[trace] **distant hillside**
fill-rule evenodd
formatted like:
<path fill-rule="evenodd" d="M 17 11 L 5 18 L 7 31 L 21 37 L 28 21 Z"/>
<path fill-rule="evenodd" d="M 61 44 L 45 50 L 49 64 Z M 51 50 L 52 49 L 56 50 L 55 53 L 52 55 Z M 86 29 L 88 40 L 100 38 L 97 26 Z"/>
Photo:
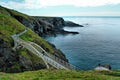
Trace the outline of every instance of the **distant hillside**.
<path fill-rule="evenodd" d="M 53 54 L 62 59 L 66 61 L 68 61 L 67 60 L 64 54 L 53 45 L 41 38 L 39 35 L 48 34 L 49 34 L 49 31 L 44 32 L 46 31 L 44 30 L 48 30 L 52 28 L 52 25 L 49 23 L 45 22 L 41 20 L 37 20 L 33 17 L 31 17 L 27 15 L 23 14 L 13 10 L 5 8 L 0 6 L 0 71 L 7 72 L 19 72 L 29 70 L 33 70 L 42 69 L 46 68 L 46 67 L 43 61 L 37 56 L 30 52 L 24 48 L 22 48 L 16 51 L 13 51 L 12 49 L 14 45 L 14 43 L 11 37 L 11 35 L 19 33 L 23 31 L 24 31 L 25 27 L 27 27 L 29 28 L 28 32 L 21 36 L 22 39 L 27 41 L 31 41 L 36 43 L 42 46 L 45 50 L 51 54 Z M 39 30 L 38 32 L 35 30 Z M 38 24 L 40 25 L 37 25 Z M 39 32 L 40 31 L 42 32 Z"/>

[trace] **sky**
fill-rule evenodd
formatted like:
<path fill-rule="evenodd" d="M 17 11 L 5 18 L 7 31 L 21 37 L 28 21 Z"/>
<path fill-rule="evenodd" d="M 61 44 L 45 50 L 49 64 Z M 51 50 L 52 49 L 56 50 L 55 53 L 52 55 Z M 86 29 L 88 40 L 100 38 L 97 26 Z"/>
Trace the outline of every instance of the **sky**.
<path fill-rule="evenodd" d="M 27 14 L 33 16 L 120 16 L 120 0 L 0 0 L 0 5 L 4 6 L 5 7 L 13 9 Z"/>

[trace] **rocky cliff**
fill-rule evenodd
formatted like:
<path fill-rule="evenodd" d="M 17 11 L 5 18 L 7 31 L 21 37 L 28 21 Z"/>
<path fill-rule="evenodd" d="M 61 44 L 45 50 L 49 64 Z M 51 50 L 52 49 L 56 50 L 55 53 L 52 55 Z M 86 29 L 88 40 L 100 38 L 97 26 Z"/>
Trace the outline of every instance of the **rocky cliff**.
<path fill-rule="evenodd" d="M 65 22 L 63 18 L 59 17 L 44 17 L 40 16 L 42 17 L 39 16 L 37 17 L 33 17 L 37 19 L 37 20 L 41 20 L 49 23 L 52 24 L 54 29 L 60 29 L 64 27 L 65 26 Z"/>
<path fill-rule="evenodd" d="M 66 61 L 68 61 L 63 53 L 52 44 L 46 41 L 40 37 L 42 35 L 50 34 L 54 34 L 55 30 L 54 28 L 55 26 L 51 24 L 46 21 L 40 20 L 42 19 L 37 19 L 34 17 L 29 16 L 18 12 L 14 10 L 8 9 L 0 6 L 0 71 L 9 72 L 19 72 L 27 70 L 34 70 L 47 68 L 46 67 L 44 63 L 41 58 L 40 58 L 27 50 L 26 49 L 22 47 L 16 51 L 13 51 L 12 49 L 14 45 L 14 43 L 11 37 L 11 35 L 19 33 L 23 31 L 24 31 L 25 27 L 27 27 L 29 28 L 27 33 L 26 33 L 22 36 L 21 37 L 23 40 L 30 41 L 34 42 L 41 46 L 49 53 L 54 55 Z M 40 36 L 38 36 L 39 34 Z"/>
<path fill-rule="evenodd" d="M 62 28 L 65 26 L 81 26 L 81 25 L 73 23 L 73 22 L 64 21 L 64 19 L 60 17 L 49 17 L 35 16 L 29 16 L 25 14 L 18 12 L 17 11 L 8 9 L 4 7 L 0 7 L 0 11 L 1 9 L 0 13 L 5 14 L 11 16 L 16 19 L 20 22 L 25 26 L 30 28 L 31 29 L 39 35 L 41 36 L 48 35 L 54 35 L 58 33 L 65 34 L 69 33 L 76 34 L 76 32 L 72 32 L 64 31 Z"/>
<path fill-rule="evenodd" d="M 22 23 L 24 26 L 25 24 L 25 26 L 30 28 L 40 36 L 48 35 L 63 34 L 69 34 L 67 33 L 75 34 L 79 34 L 77 32 L 73 32 L 65 31 L 63 29 L 64 26 L 78 26 L 82 27 L 78 24 L 76 24 L 72 22 L 64 21 L 64 19 L 60 17 L 41 17 L 40 16 L 38 17 L 33 16 L 35 17 L 29 17 L 27 20 L 25 17 L 17 15 L 12 15 L 12 16 Z"/>
<path fill-rule="evenodd" d="M 68 27 L 83 27 L 83 26 L 70 21 L 64 21 L 64 19 L 60 17 L 48 17 L 36 16 L 38 17 L 34 16 L 35 19 L 37 19 L 37 21 L 41 21 L 41 20 L 47 23 L 50 23 L 52 27 L 52 32 L 50 28 L 47 29 L 47 31 L 51 31 L 53 34 L 80 34 L 77 32 L 72 32 L 63 30 L 63 27 L 67 26 Z M 52 33 L 50 33 L 50 34 L 51 34 Z M 49 33 L 49 32 L 48 32 L 48 33 Z"/>

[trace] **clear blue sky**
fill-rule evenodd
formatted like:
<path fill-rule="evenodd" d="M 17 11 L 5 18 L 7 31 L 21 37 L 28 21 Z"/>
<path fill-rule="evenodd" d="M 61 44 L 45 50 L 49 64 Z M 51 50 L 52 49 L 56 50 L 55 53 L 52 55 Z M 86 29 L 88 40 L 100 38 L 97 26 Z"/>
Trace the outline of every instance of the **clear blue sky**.
<path fill-rule="evenodd" d="M 37 16 L 120 16 L 120 0 L 0 0 L 0 5 L 13 9 L 14 9 L 27 14 Z"/>

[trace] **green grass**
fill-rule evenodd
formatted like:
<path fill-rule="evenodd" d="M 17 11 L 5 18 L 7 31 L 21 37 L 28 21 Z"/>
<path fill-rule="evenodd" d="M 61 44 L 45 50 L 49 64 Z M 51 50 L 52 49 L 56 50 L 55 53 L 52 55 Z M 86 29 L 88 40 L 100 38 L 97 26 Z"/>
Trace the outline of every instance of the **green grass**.
<path fill-rule="evenodd" d="M 10 45 L 12 41 L 11 36 L 12 35 L 16 33 L 18 33 L 24 30 L 25 27 L 23 27 L 25 26 L 20 23 L 15 19 L 9 16 L 2 14 L 0 14 L 0 38 L 9 43 L 9 45 Z"/>
<path fill-rule="evenodd" d="M 46 41 L 33 32 L 32 30 L 28 29 L 28 30 L 24 35 L 20 36 L 20 37 L 26 41 L 31 41 L 36 43 L 40 45 L 43 44 L 44 44 L 44 48 L 48 48 L 50 50 L 47 52 L 51 53 L 55 52 L 54 51 L 52 46 Z"/>
<path fill-rule="evenodd" d="M 6 34 L 9 35 L 7 34 L 11 35 L 17 33 L 18 33 L 24 30 L 24 25 L 23 25 L 20 23 L 15 19 L 9 16 L 2 14 L 0 14 L 0 27 L 1 25 L 0 29 L 1 31 L 5 31 L 6 33 L 6 31 L 10 33 Z M 12 32 L 11 33 L 11 31 L 12 31 Z M 3 33 L 4 33 L 5 32 L 3 32 Z"/>
<path fill-rule="evenodd" d="M 23 55 L 26 59 L 30 59 L 33 63 L 36 62 L 40 62 L 44 64 L 44 61 L 36 55 L 35 54 L 28 51 L 27 49 L 23 48 L 18 50 L 17 49 L 17 53 L 21 55 L 22 57 Z"/>
<path fill-rule="evenodd" d="M 120 71 L 92 71 L 94 70 L 88 71 L 74 71 L 58 70 L 41 70 L 37 71 L 29 71 L 21 73 L 0 73 L 0 80 L 120 80 Z"/>
<path fill-rule="evenodd" d="M 28 20 L 30 19 L 34 19 L 34 17 L 29 16 L 25 14 L 24 14 L 12 9 L 10 9 L 0 6 L 0 13 L 10 16 L 19 16 L 24 18 Z"/>
<path fill-rule="evenodd" d="M 7 15 L 11 15 L 10 14 L 4 7 L 0 6 L 0 13 Z"/>

